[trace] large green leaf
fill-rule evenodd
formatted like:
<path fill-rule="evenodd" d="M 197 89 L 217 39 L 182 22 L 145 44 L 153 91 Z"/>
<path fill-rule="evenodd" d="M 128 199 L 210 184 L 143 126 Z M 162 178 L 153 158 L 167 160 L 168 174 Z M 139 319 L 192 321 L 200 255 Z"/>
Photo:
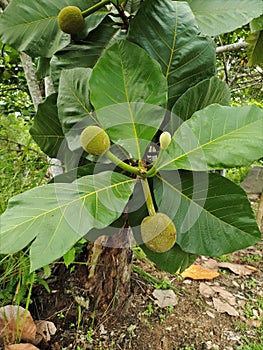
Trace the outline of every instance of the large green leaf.
<path fill-rule="evenodd" d="M 200 28 L 203 33 L 211 36 L 215 36 L 224 33 L 230 32 L 250 22 L 254 18 L 260 16 L 263 12 L 263 4 L 262 0 L 239 0 L 237 4 L 234 0 L 188 0 Z"/>
<path fill-rule="evenodd" d="M 141 247 L 149 259 L 155 263 L 161 270 L 166 271 L 172 274 L 177 273 L 175 272 L 181 273 L 187 268 L 194 263 L 197 257 L 198 256 L 194 254 L 188 253 L 182 250 L 178 244 L 175 244 L 174 247 L 167 252 L 163 253 L 157 253 L 152 251 L 143 244 Z"/>
<path fill-rule="evenodd" d="M 261 64 L 263 61 L 263 30 L 262 30 L 251 33 L 249 36 L 246 40 L 248 43 L 247 53 L 248 53 L 249 60 L 248 62 L 250 66 L 255 65 Z"/>
<path fill-rule="evenodd" d="M 160 63 L 162 70 L 168 81 L 169 93 L 169 101 L 168 105 L 170 109 L 175 102 L 188 88 L 205 79 L 215 75 L 215 49 L 214 44 L 210 38 L 199 35 L 199 30 L 192 12 L 189 6 L 186 2 L 177 2 L 170 0 L 146 0 L 142 5 L 134 18 L 131 22 L 128 34 L 128 39 L 136 43 L 142 47 L 154 58 Z"/>
<path fill-rule="evenodd" d="M 245 192 L 238 186 L 227 179 L 217 174 L 209 174 L 200 172 L 176 171 L 169 171 L 167 172 L 161 172 L 161 176 L 155 179 L 154 187 L 155 189 L 154 194 L 158 206 L 158 210 L 167 214 L 173 221 L 177 230 L 177 242 L 183 250 L 193 254 L 213 256 L 219 256 L 254 244 L 261 239 L 261 235 Z"/>
<path fill-rule="evenodd" d="M 188 89 L 176 102 L 173 107 L 170 121 L 166 128 L 172 134 L 173 134 L 182 121 L 189 119 L 195 112 L 204 108 L 209 105 L 217 103 L 223 105 L 230 105 L 230 91 L 226 83 L 222 81 L 216 77 L 211 77 L 213 78 L 207 79 Z"/>
<path fill-rule="evenodd" d="M 50 57 L 58 50 L 66 46 L 70 41 L 70 35 L 64 33 L 59 29 L 57 21 L 57 15 L 62 8 L 69 5 L 74 5 L 83 10 L 98 2 L 94 0 L 88 0 L 84 2 L 80 0 L 12 0 L 0 18 L 0 40 L 20 51 L 24 51 L 31 56 L 37 56 Z M 86 25 L 89 26 L 88 21 L 86 21 Z M 97 16 L 93 14 L 92 16 Z"/>
<path fill-rule="evenodd" d="M 118 173 L 114 173 L 110 171 L 94 175 L 83 177 L 70 184 L 68 183 L 44 185 L 33 189 L 17 196 L 13 197 L 10 201 L 7 209 L 1 217 L 0 250 L 0 254 L 13 253 L 22 249 L 33 241 L 30 251 L 31 265 L 31 271 L 50 263 L 64 254 L 84 235 L 93 228 L 102 228 L 107 226 L 120 216 L 132 192 L 136 180 L 127 177 Z"/>
<path fill-rule="evenodd" d="M 167 87 L 166 81 L 157 62 L 150 57 L 145 50 L 126 40 L 119 40 L 105 51 L 95 66 L 90 79 L 90 96 L 91 102 L 96 111 L 96 115 L 100 124 L 106 129 L 112 141 L 123 147 L 136 159 L 141 159 L 147 146 L 158 129 L 164 117 L 164 110 L 158 106 L 166 107 Z"/>
<path fill-rule="evenodd" d="M 51 62 L 51 70 L 52 80 L 54 84 L 55 88 L 57 88 L 59 82 L 59 78 L 62 70 L 67 69 L 78 67 L 88 67 L 92 68 L 95 64 L 100 56 L 110 44 L 114 42 L 121 34 L 120 29 L 113 26 L 114 22 L 108 18 L 105 18 L 98 27 L 90 32 L 87 37 L 81 40 L 81 42 L 75 41 L 63 49 L 59 51 L 52 57 Z"/>
<path fill-rule="evenodd" d="M 91 69 L 83 68 L 76 68 L 74 69 L 62 71 L 59 87 L 57 104 L 59 117 L 63 131 L 70 149 L 73 151 L 81 147 L 79 137 L 84 126 L 97 124 L 96 119 L 92 113 L 92 107 L 89 101 L 89 80 L 91 72 Z"/>
<path fill-rule="evenodd" d="M 131 14 L 134 14 L 139 8 L 142 2 L 141 0 L 127 0 L 124 7 L 125 11 L 126 11 Z"/>
<path fill-rule="evenodd" d="M 254 32 L 263 30 L 263 15 L 261 15 L 261 16 L 252 20 L 250 24 L 251 31 Z"/>
<path fill-rule="evenodd" d="M 164 170 L 178 169 L 195 170 L 200 171 L 212 169 L 221 169 L 229 167 L 237 167 L 255 161 L 263 156 L 263 110 L 255 105 L 251 105 L 240 107 L 231 107 L 215 104 L 197 112 L 177 129 L 172 138 L 172 141 L 162 158 L 158 167 Z"/>
<path fill-rule="evenodd" d="M 30 130 L 30 133 L 35 141 L 40 147 L 42 151 L 51 157 L 57 157 L 58 152 L 64 140 L 64 134 L 58 117 L 57 104 L 57 94 L 52 94 L 45 99 L 45 101 L 39 104 L 37 112 L 34 118 L 34 123 Z"/>

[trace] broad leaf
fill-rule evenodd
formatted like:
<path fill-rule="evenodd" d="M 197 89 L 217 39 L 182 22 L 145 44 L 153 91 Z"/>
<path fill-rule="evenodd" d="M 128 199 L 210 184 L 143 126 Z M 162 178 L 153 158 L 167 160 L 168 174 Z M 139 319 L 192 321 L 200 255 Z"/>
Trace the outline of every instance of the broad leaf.
<path fill-rule="evenodd" d="M 261 15 L 261 16 L 252 20 L 250 24 L 250 28 L 252 32 L 260 31 L 263 30 L 263 15 Z"/>
<path fill-rule="evenodd" d="M 250 66 L 255 65 L 261 64 L 263 61 L 263 30 L 255 32 L 254 32 L 250 34 L 248 38 L 246 40 L 249 45 L 248 44 L 247 52 L 249 59 L 248 63 Z"/>
<path fill-rule="evenodd" d="M 227 179 L 217 174 L 209 174 L 200 172 L 174 171 L 161 172 L 161 176 L 155 179 L 154 188 L 154 195 L 158 206 L 158 210 L 167 214 L 173 220 L 177 230 L 177 239 L 176 241 L 183 250 L 193 254 L 213 256 L 217 256 L 241 249 L 254 244 L 260 240 L 261 236 L 251 208 L 245 192 L 238 186 Z"/>
<path fill-rule="evenodd" d="M 93 162 L 89 162 L 88 164 L 81 166 L 79 166 L 71 170 L 58 175 L 52 178 L 49 182 L 50 183 L 71 183 L 77 179 L 88 175 L 94 175 L 101 172 L 110 171 L 114 171 L 116 167 L 114 164 L 98 164 Z"/>
<path fill-rule="evenodd" d="M 263 110 L 255 105 L 251 105 L 240 107 L 231 107 L 215 104 L 197 112 L 177 129 L 172 138 L 172 141 L 157 168 L 165 170 L 178 169 L 194 170 L 199 171 L 213 169 L 223 169 L 229 167 L 238 167 L 255 161 L 263 156 Z"/>
<path fill-rule="evenodd" d="M 59 51 L 52 57 L 51 62 L 51 70 L 52 80 L 56 88 L 57 88 L 59 81 L 60 74 L 63 69 L 69 69 L 77 67 L 88 67 L 92 68 L 106 48 L 118 38 L 120 34 L 120 29 L 113 26 L 114 22 L 109 19 L 110 18 L 105 18 L 100 24 L 97 28 L 90 32 L 87 37 L 79 42 L 73 42 L 69 45 L 63 49 Z"/>
<path fill-rule="evenodd" d="M 211 77 L 213 78 L 207 79 L 188 89 L 176 102 L 173 107 L 170 121 L 166 128 L 172 135 L 179 125 L 185 120 L 189 119 L 195 112 L 204 108 L 209 105 L 217 103 L 223 105 L 230 105 L 230 91 L 226 83 L 222 81 L 216 77 Z"/>
<path fill-rule="evenodd" d="M 199 30 L 192 12 L 189 6 L 186 2 L 177 2 L 170 0 L 146 0 L 142 5 L 134 18 L 131 22 L 128 34 L 128 39 L 136 43 L 142 47 L 155 59 L 160 63 L 163 72 L 168 82 L 169 91 L 169 100 L 168 107 L 171 108 L 175 102 L 188 88 L 205 79 L 215 75 L 215 49 L 214 44 L 210 38 L 199 35 Z"/>
<path fill-rule="evenodd" d="M 166 271 L 172 274 L 177 273 L 175 272 L 181 273 L 187 268 L 195 262 L 197 255 L 189 253 L 183 251 L 178 244 L 175 244 L 174 247 L 167 252 L 163 253 L 157 253 L 152 251 L 143 244 L 141 247 L 149 259 L 155 263 L 161 270 Z"/>
<path fill-rule="evenodd" d="M 0 254 L 4 254 L 13 253 L 20 250 L 33 241 L 30 251 L 31 265 L 31 270 L 34 270 L 50 263 L 63 255 L 83 236 L 94 227 L 99 228 L 106 227 L 120 216 L 132 192 L 136 180 L 127 177 L 121 174 L 110 172 L 104 172 L 99 174 L 83 177 L 70 184 L 65 183 L 61 184 L 51 184 L 38 187 L 17 196 L 13 197 L 10 201 L 7 209 L 1 217 L 0 250 Z"/>
<path fill-rule="evenodd" d="M 86 9 L 98 1 L 92 0 L 88 0 L 84 2 L 80 0 L 12 0 L 0 18 L 0 40 L 20 51 L 24 51 L 31 56 L 37 56 L 50 57 L 58 50 L 66 46 L 70 41 L 70 35 L 63 33 L 58 26 L 57 17 L 60 10 L 64 7 L 70 5 L 78 6 L 82 10 Z M 86 25 L 89 26 L 88 21 L 86 21 Z M 92 16 L 97 16 L 93 14 Z"/>
<path fill-rule="evenodd" d="M 157 62 L 150 57 L 147 52 L 136 45 L 125 40 L 119 40 L 108 49 L 105 52 L 94 67 L 90 80 L 90 96 L 91 102 L 95 109 L 97 118 L 99 122 L 108 133 L 112 141 L 123 147 L 136 159 L 141 159 L 147 146 L 158 129 L 164 117 L 165 111 L 158 106 L 166 106 L 167 86 L 166 81 Z"/>
<path fill-rule="evenodd" d="M 131 14 L 134 14 L 139 8 L 142 2 L 141 0 L 127 0 L 125 4 L 125 8 L 124 6 L 125 11 L 126 11 Z"/>
<path fill-rule="evenodd" d="M 203 33 L 211 36 L 215 36 L 224 33 L 230 32 L 250 22 L 254 18 L 260 16 L 263 12 L 263 4 L 262 0 L 239 0 L 238 4 L 231 0 L 224 0 L 222 3 L 222 0 L 188 0 L 190 6 L 195 16 L 197 21 L 200 28 Z"/>
<path fill-rule="evenodd" d="M 57 104 L 57 94 L 52 94 L 45 99 L 45 101 L 39 104 L 37 112 L 34 118 L 34 123 L 30 130 L 30 133 L 35 141 L 40 147 L 42 151 L 51 157 L 57 157 L 59 150 L 62 145 L 64 138 L 64 134 L 61 127 L 61 124 L 58 117 Z"/>
<path fill-rule="evenodd" d="M 92 107 L 89 101 L 89 81 L 91 70 L 84 68 L 76 68 L 74 69 L 62 71 L 59 87 L 57 104 L 59 117 L 63 131 L 70 149 L 73 150 L 80 148 L 79 136 L 84 126 L 97 124 L 96 119 L 92 113 Z"/>
<path fill-rule="evenodd" d="M 111 2 L 117 6 L 118 6 L 126 0 L 111 0 Z"/>

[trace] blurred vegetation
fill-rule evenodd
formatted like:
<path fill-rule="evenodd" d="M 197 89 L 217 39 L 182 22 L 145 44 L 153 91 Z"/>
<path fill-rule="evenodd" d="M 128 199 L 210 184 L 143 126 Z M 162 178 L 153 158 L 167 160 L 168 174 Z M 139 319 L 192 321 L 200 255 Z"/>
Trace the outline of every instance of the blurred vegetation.
<path fill-rule="evenodd" d="M 223 54 L 217 55 L 217 68 L 219 77 L 227 83 L 230 87 L 233 104 L 238 104 L 257 103 L 257 101 L 263 101 L 263 66 L 249 66 L 246 48 L 243 48 L 236 51 L 227 51 Z M 223 46 L 246 41 L 250 33 L 249 24 L 230 33 L 227 33 L 215 38 L 216 46 Z"/>

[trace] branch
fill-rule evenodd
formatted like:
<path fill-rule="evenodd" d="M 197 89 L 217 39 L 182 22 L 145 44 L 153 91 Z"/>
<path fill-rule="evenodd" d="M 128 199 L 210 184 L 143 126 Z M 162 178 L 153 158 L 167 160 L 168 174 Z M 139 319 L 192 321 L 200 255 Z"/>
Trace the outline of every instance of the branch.
<path fill-rule="evenodd" d="M 26 54 L 22 52 L 21 51 L 20 56 L 21 62 L 23 67 L 29 91 L 36 111 L 39 104 L 42 100 L 42 97 L 39 86 L 36 76 L 33 64 L 31 57 Z"/>
<path fill-rule="evenodd" d="M 219 54 L 223 54 L 224 52 L 231 51 L 237 51 L 241 49 L 242 48 L 247 48 L 248 44 L 248 43 L 247 43 L 243 41 L 237 43 L 221 46 L 217 47 L 216 49 L 216 53 Z"/>

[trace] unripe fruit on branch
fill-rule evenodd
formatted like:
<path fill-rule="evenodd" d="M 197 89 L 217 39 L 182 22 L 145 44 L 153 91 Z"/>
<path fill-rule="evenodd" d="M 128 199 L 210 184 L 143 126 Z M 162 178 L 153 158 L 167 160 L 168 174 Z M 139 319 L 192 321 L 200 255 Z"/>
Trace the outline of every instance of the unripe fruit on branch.
<path fill-rule="evenodd" d="M 176 241 L 176 229 L 172 221 L 166 214 L 162 213 L 158 213 L 152 216 L 148 216 L 144 218 L 141 224 L 141 233 L 142 239 L 146 246 L 153 251 L 158 253 L 162 253 L 167 251 L 172 248 Z"/>
<path fill-rule="evenodd" d="M 110 141 L 109 137 L 105 131 L 101 128 L 97 126 L 87 126 L 82 132 L 80 136 L 80 141 L 82 146 L 85 151 L 93 155 L 94 155 L 98 156 L 102 154 L 110 148 Z"/>
<path fill-rule="evenodd" d="M 66 7 L 65 7 L 59 12 L 58 17 L 58 22 L 60 29 L 64 32 L 69 34 L 73 34 L 73 35 L 78 33 L 83 29 L 85 25 L 85 21 L 81 11 L 78 7 L 74 6 L 68 6 Z"/>
<path fill-rule="evenodd" d="M 166 131 L 162 133 L 159 138 L 160 146 L 161 149 L 166 150 L 169 145 L 171 141 L 171 134 L 168 132 Z"/>

